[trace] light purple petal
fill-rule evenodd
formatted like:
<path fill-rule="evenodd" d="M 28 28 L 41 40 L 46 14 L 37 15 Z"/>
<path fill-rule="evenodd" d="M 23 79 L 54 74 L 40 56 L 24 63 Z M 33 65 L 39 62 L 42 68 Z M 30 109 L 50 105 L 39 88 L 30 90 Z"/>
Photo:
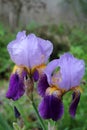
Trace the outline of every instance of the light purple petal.
<path fill-rule="evenodd" d="M 41 97 L 45 96 L 46 89 L 50 86 L 49 85 L 47 81 L 47 77 L 44 73 L 43 75 L 41 75 L 40 79 L 39 79 L 37 87 L 37 92 L 38 90 L 39 95 L 43 96 Z"/>
<path fill-rule="evenodd" d="M 27 48 L 28 50 L 28 38 L 26 36 L 25 31 L 21 32 L 20 31 L 17 35 L 16 40 L 13 41 L 8 44 L 7 48 L 11 58 L 15 64 L 20 65 L 24 65 L 29 66 L 28 53 Z"/>
<path fill-rule="evenodd" d="M 10 99 L 17 100 L 24 94 L 25 90 L 24 91 L 24 86 L 23 81 L 19 78 L 18 74 L 12 74 L 10 78 L 10 81 L 8 90 L 6 94 L 6 97 Z"/>
<path fill-rule="evenodd" d="M 52 80 L 52 74 L 57 67 L 59 67 L 58 64 L 59 66 L 59 61 L 60 60 L 56 59 L 52 61 L 47 65 L 47 66 L 44 71 L 44 72 L 47 76 L 48 83 L 51 84 L 52 83 L 51 78 Z"/>
<path fill-rule="evenodd" d="M 53 45 L 49 40 L 45 40 L 41 38 L 38 37 L 38 42 L 42 52 L 44 54 L 45 58 L 45 62 L 47 62 L 49 57 L 51 54 L 53 50 Z"/>
<path fill-rule="evenodd" d="M 49 84 L 53 84 L 61 88 L 68 90 L 72 88 L 73 87 L 79 86 L 82 78 L 84 74 L 85 70 L 85 65 L 83 60 L 81 60 L 74 58 L 74 56 L 68 53 L 66 53 L 59 58 L 61 59 L 58 59 L 54 60 L 49 63 L 44 71 L 44 72 L 47 76 L 47 79 Z M 59 72 L 54 73 L 56 74 L 52 73 L 58 68 L 60 69 Z M 56 79 L 55 82 L 55 84 L 52 80 L 52 78 Z"/>
<path fill-rule="evenodd" d="M 85 65 L 83 60 L 80 60 L 73 57 L 74 56 L 68 53 L 66 53 L 60 57 L 60 62 L 59 60 L 60 64 L 59 62 L 60 66 L 60 71 L 62 78 L 62 80 L 58 83 L 60 88 L 64 88 L 68 90 L 69 89 L 73 87 L 79 86 L 80 84 L 80 82 L 84 74 L 85 69 Z"/>
<path fill-rule="evenodd" d="M 52 44 L 49 42 L 45 40 L 39 40 L 37 39 L 40 39 L 33 34 L 31 34 L 27 36 L 26 35 L 24 30 L 23 32 L 19 32 L 17 35 L 16 40 L 13 41 L 8 44 L 7 48 L 9 52 L 10 56 L 14 63 L 16 63 L 18 65 L 23 65 L 27 66 L 31 68 L 39 65 L 45 63 L 48 59 L 52 51 Z M 46 41 L 46 46 L 44 45 L 45 43 Z M 45 42 L 43 43 L 42 41 L 43 41 Z M 42 43 L 42 46 L 41 44 Z"/>
<path fill-rule="evenodd" d="M 54 95 L 48 95 L 50 96 L 45 96 L 42 101 L 39 105 L 39 112 L 42 118 L 47 119 L 51 119 L 55 121 L 56 121 L 62 117 L 64 110 L 63 105 L 61 100 L 56 97 L 52 96 Z"/>
<path fill-rule="evenodd" d="M 31 68 L 39 65 L 44 63 L 44 56 L 41 52 L 41 50 L 38 43 L 37 37 L 33 34 L 29 35 L 28 34 L 28 38 L 29 46 L 27 50 L 28 52 L 28 57 L 30 64 L 30 66 Z"/>
<path fill-rule="evenodd" d="M 22 40 L 26 38 L 26 31 L 21 31 L 23 32 L 18 32 L 17 36 L 16 37 L 17 40 Z"/>
<path fill-rule="evenodd" d="M 74 92 L 72 96 L 72 100 L 69 110 L 70 115 L 73 117 L 75 116 L 77 108 L 80 98 L 80 92 L 75 92 L 77 93 Z"/>
<path fill-rule="evenodd" d="M 29 55 L 30 66 L 33 67 L 46 63 L 52 51 L 52 46 L 51 42 L 47 42 L 46 40 L 37 40 L 41 38 L 36 37 L 34 34 L 32 34 L 30 35 L 32 36 L 28 35 L 28 40 L 30 44 L 29 49 L 29 53 L 28 57 Z M 51 49 L 49 52 L 49 47 Z M 43 45 L 43 43 L 42 41 L 43 41 L 45 42 L 44 43 Z M 44 44 L 47 44 L 45 46 Z"/>

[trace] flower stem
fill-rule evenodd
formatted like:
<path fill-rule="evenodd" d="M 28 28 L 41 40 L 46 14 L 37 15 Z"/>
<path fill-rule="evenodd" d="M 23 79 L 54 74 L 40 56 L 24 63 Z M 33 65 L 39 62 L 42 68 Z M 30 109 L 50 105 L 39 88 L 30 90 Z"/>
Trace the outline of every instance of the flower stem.
<path fill-rule="evenodd" d="M 31 102 L 36 114 L 38 119 L 40 123 L 42 128 L 44 129 L 42 130 L 46 130 L 46 128 L 43 121 L 40 116 L 37 109 L 36 105 L 34 101 L 33 93 L 34 83 L 32 78 L 31 76 L 30 82 L 29 82 L 25 85 L 27 85 L 26 93 L 28 97 L 28 98 Z M 29 88 L 30 88 L 31 85 L 31 89 L 32 87 L 31 91 L 27 88 Z M 28 83 L 30 85 L 30 86 L 28 87 Z"/>
<path fill-rule="evenodd" d="M 35 101 L 32 101 L 32 105 L 37 115 L 38 119 L 39 120 L 41 125 L 43 129 L 44 130 L 46 130 L 46 128 L 44 124 L 42 119 L 41 118 L 39 114 L 36 106 L 34 102 Z"/>

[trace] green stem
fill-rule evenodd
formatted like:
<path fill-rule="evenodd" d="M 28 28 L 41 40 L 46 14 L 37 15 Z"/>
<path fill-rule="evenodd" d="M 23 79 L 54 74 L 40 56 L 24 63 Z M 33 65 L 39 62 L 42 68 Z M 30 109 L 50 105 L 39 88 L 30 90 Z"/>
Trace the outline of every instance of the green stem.
<path fill-rule="evenodd" d="M 32 105 L 37 115 L 38 119 L 39 120 L 41 125 L 43 129 L 44 130 L 46 130 L 46 128 L 44 124 L 42 119 L 41 118 L 39 114 L 36 106 L 34 102 L 35 101 L 32 101 Z"/>

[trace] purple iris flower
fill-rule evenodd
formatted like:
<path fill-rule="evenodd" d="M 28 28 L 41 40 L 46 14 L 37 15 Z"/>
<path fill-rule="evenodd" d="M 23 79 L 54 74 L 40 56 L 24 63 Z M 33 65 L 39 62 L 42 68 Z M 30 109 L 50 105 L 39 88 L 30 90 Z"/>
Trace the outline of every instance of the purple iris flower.
<path fill-rule="evenodd" d="M 13 73 L 11 74 L 9 86 L 6 96 L 6 97 L 14 100 L 18 100 L 24 93 L 26 88 L 26 84 L 29 88 L 30 87 L 29 82 L 33 87 L 33 83 L 31 83 L 31 81 L 33 82 L 33 80 L 30 79 L 32 78 L 34 79 L 34 81 L 37 81 L 39 77 L 39 71 L 40 69 L 40 74 L 45 67 L 46 62 L 47 62 L 50 55 L 52 53 L 53 47 L 52 43 L 50 41 L 46 40 L 40 38 L 35 36 L 34 34 L 29 34 L 31 35 L 26 36 L 26 32 L 24 30 L 23 32 L 19 32 L 16 37 L 16 39 L 9 43 L 7 47 L 9 53 L 12 60 L 16 65 L 17 66 Z M 26 79 L 27 81 L 27 83 L 25 83 L 24 79 Z M 24 74 L 25 73 L 27 74 Z"/>
<path fill-rule="evenodd" d="M 81 90 L 79 85 L 80 85 L 81 80 L 83 77 L 85 70 L 85 65 L 83 60 L 76 59 L 74 56 L 69 53 L 65 53 L 64 55 L 60 56 L 60 58 L 52 61 L 49 63 L 44 71 L 44 73 L 41 77 L 38 83 L 38 93 L 43 97 L 42 101 L 39 106 L 39 112 L 41 116 L 45 119 L 50 119 L 50 118 L 54 120 L 55 121 L 61 118 L 63 114 L 64 110 L 62 99 L 63 95 L 67 92 L 69 91 L 73 91 L 72 100 L 70 105 L 69 112 L 72 117 L 74 117 L 76 113 L 77 106 L 79 102 L 80 98 Z"/>
<path fill-rule="evenodd" d="M 52 53 L 53 47 L 52 43 L 50 41 L 46 40 L 40 38 L 35 36 L 34 34 L 29 34 L 31 35 L 26 36 L 26 32 L 24 30 L 23 32 L 19 32 L 16 37 L 16 39 L 8 44 L 7 48 L 11 58 L 13 62 L 17 65 L 28 66 L 26 67 L 32 68 L 36 66 L 38 66 L 46 63 L 47 62 L 50 55 Z"/>

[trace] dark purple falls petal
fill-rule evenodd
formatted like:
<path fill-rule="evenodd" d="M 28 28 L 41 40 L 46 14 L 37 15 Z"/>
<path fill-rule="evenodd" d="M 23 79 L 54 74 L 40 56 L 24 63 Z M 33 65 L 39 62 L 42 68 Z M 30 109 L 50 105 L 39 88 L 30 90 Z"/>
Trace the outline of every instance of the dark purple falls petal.
<path fill-rule="evenodd" d="M 8 90 L 6 94 L 6 97 L 10 99 L 17 100 L 23 95 L 25 91 L 24 88 L 24 84 L 22 80 L 22 79 L 19 78 L 18 74 L 14 73 L 16 74 L 12 74 L 10 78 L 10 81 Z"/>
<path fill-rule="evenodd" d="M 45 96 L 42 100 L 40 104 L 39 105 L 38 109 L 39 109 L 40 116 L 44 118 L 44 119 L 48 119 L 51 118 L 50 115 L 50 110 L 49 101 L 50 97 L 49 96 Z"/>
<path fill-rule="evenodd" d="M 47 77 L 44 73 L 43 76 L 42 74 L 38 82 L 37 88 L 38 94 L 42 96 L 43 98 L 45 95 L 46 90 L 49 86 L 49 85 L 47 81 Z"/>
<path fill-rule="evenodd" d="M 51 119 L 55 121 L 56 121 L 61 118 L 64 112 L 64 109 L 62 101 L 56 97 L 52 96 L 54 95 L 48 95 L 50 96 L 45 96 L 42 101 L 39 105 L 39 112 L 41 117 L 45 119 Z"/>
<path fill-rule="evenodd" d="M 20 117 L 20 113 L 16 107 L 14 105 L 14 113 L 16 118 L 19 118 Z"/>
<path fill-rule="evenodd" d="M 37 69 L 33 72 L 33 78 L 35 82 L 37 82 L 39 78 L 39 73 Z"/>
<path fill-rule="evenodd" d="M 74 92 L 72 95 L 72 100 L 69 110 L 70 115 L 73 117 L 75 117 L 76 112 L 78 104 L 80 100 L 80 94 L 81 96 L 80 92 Z"/>

